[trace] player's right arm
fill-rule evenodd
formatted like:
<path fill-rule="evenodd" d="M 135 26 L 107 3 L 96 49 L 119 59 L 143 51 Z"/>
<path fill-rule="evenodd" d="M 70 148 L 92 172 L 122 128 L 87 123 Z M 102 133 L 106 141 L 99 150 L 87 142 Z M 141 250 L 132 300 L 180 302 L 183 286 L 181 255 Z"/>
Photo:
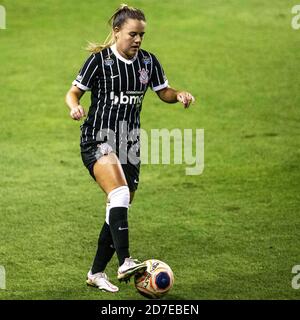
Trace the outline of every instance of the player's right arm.
<path fill-rule="evenodd" d="M 98 60 L 95 54 L 91 54 L 87 59 L 80 70 L 76 78 L 72 83 L 72 86 L 68 92 L 66 96 L 66 103 L 70 109 L 70 114 L 71 118 L 75 120 L 79 120 L 86 115 L 84 109 L 80 104 L 80 99 L 87 90 L 88 92 L 92 88 L 99 66 Z"/>
<path fill-rule="evenodd" d="M 85 91 L 84 91 L 80 89 L 76 86 L 72 85 L 72 86 L 66 95 L 65 101 L 70 110 L 70 114 L 71 118 L 75 120 L 79 120 L 85 116 L 86 115 L 84 109 L 80 104 L 80 100 L 83 95 Z"/>

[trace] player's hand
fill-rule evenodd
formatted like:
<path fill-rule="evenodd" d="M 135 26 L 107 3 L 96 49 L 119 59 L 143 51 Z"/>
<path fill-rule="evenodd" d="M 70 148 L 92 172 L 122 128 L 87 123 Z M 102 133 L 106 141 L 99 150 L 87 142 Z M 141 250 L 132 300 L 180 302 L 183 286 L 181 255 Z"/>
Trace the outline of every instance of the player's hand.
<path fill-rule="evenodd" d="M 73 120 L 79 120 L 84 117 L 86 116 L 84 109 L 81 105 L 76 106 L 78 107 L 73 107 L 70 112 L 70 115 Z"/>
<path fill-rule="evenodd" d="M 177 100 L 180 102 L 184 105 L 184 108 L 188 108 L 190 105 L 190 104 L 195 102 L 195 98 L 188 92 L 182 91 L 177 94 Z"/>

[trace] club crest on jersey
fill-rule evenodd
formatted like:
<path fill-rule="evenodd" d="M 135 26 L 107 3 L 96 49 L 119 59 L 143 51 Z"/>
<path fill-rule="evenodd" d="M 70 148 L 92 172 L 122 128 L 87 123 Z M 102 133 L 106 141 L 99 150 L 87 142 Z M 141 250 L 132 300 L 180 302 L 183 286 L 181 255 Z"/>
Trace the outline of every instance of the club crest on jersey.
<path fill-rule="evenodd" d="M 147 84 L 149 80 L 148 71 L 149 73 L 149 71 L 143 68 L 142 69 L 142 70 L 137 71 L 141 74 L 140 75 L 139 79 L 142 84 Z"/>
<path fill-rule="evenodd" d="M 151 60 L 150 57 L 144 57 L 143 60 L 142 60 L 145 65 L 151 64 Z"/>

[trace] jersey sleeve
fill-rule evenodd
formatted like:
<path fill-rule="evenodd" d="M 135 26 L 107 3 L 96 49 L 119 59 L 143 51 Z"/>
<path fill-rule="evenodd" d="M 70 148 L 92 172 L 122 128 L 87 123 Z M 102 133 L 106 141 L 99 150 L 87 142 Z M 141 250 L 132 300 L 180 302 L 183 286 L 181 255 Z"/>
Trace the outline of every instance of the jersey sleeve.
<path fill-rule="evenodd" d="M 153 91 L 158 91 L 168 87 L 168 81 L 163 69 L 160 63 L 156 57 L 152 54 L 151 55 L 153 64 L 151 77 L 150 81 L 150 85 Z"/>
<path fill-rule="evenodd" d="M 79 72 L 76 78 L 72 83 L 75 87 L 76 86 L 82 90 L 87 91 L 91 90 L 92 85 L 95 79 L 99 65 L 96 57 L 95 54 L 91 54 L 88 58 Z"/>

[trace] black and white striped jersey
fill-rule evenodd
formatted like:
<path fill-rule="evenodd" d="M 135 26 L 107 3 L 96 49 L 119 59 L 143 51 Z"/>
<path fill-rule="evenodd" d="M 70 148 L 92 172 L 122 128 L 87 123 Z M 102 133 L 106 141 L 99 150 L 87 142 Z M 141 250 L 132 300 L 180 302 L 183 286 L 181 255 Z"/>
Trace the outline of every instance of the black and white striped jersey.
<path fill-rule="evenodd" d="M 117 144 L 121 142 L 118 137 L 124 138 L 127 142 L 135 140 L 134 136 L 136 131 L 140 128 L 140 114 L 144 97 L 149 85 L 155 92 L 168 87 L 168 81 L 164 73 L 162 66 L 154 55 L 144 50 L 140 49 L 135 57 L 130 60 L 126 59 L 119 54 L 116 49 L 116 45 L 109 47 L 98 53 L 90 55 L 84 64 L 78 75 L 72 84 L 85 91 L 91 90 L 91 105 L 90 105 L 87 118 L 81 126 L 81 144 L 84 144 L 99 141 L 107 141 L 107 136 L 113 135 Z"/>

